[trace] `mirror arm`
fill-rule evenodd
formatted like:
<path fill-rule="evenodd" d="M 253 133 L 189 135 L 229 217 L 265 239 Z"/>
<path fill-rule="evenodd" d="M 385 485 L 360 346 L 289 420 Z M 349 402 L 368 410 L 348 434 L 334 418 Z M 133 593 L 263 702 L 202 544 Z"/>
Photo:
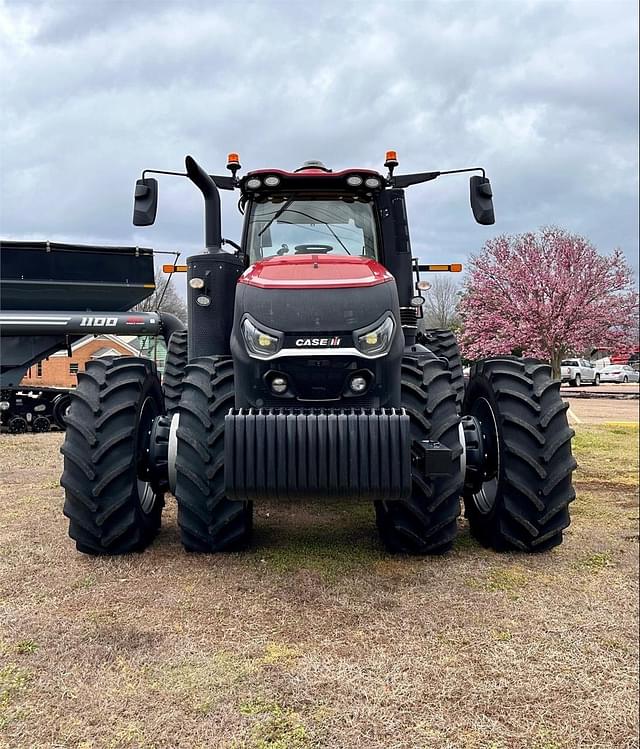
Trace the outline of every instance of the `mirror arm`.
<path fill-rule="evenodd" d="M 238 183 L 234 178 L 226 175 L 209 175 L 218 188 L 228 190 L 234 190 Z M 157 174 L 187 177 L 189 174 L 180 172 L 164 170 L 146 169 L 142 173 L 142 178 L 145 178 L 147 174 Z"/>
<path fill-rule="evenodd" d="M 179 172 L 163 170 L 145 169 L 142 173 L 142 178 L 145 179 L 147 174 L 156 174 L 171 175 L 178 176 L 187 177 L 187 174 Z"/>
<path fill-rule="evenodd" d="M 398 188 L 402 188 L 421 183 L 433 180 L 440 176 L 444 175 L 465 173 L 476 172 L 480 172 L 483 178 L 486 178 L 485 170 L 481 167 L 470 168 L 410 174 L 404 175 L 397 175 L 391 178 L 387 182 L 392 186 Z"/>
<path fill-rule="evenodd" d="M 441 175 L 453 174 L 464 173 L 477 172 L 481 172 L 482 179 L 486 178 L 485 168 L 481 167 L 472 167 L 474 168 L 469 168 L 453 170 L 443 171 L 440 172 Z"/>

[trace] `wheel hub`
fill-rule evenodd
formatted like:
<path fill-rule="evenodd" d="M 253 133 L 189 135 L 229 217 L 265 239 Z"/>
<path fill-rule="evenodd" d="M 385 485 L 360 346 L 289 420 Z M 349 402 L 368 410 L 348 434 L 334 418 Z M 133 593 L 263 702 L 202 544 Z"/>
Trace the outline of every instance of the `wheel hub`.
<path fill-rule="evenodd" d="M 158 415 L 158 406 L 152 398 L 147 398 L 144 402 L 140 411 L 137 432 L 137 453 L 136 457 L 137 479 L 137 488 L 141 509 L 146 513 L 150 512 L 156 502 L 156 495 L 164 493 L 168 488 L 167 469 L 167 451 L 169 428 L 170 421 L 169 417 Z"/>
<path fill-rule="evenodd" d="M 143 467 L 142 476 L 153 488 L 155 492 L 160 493 L 166 492 L 169 488 L 168 475 L 168 447 L 171 416 L 158 416 L 153 420 L 148 437 L 148 444 L 145 451 L 147 457 Z"/>
<path fill-rule="evenodd" d="M 479 511 L 483 513 L 490 512 L 495 503 L 497 493 L 500 469 L 500 452 L 496 417 L 490 404 L 485 398 L 479 398 L 471 405 L 471 413 L 462 417 L 461 421 L 464 432 L 464 440 L 466 461 L 465 482 L 465 489 L 470 492 Z"/>

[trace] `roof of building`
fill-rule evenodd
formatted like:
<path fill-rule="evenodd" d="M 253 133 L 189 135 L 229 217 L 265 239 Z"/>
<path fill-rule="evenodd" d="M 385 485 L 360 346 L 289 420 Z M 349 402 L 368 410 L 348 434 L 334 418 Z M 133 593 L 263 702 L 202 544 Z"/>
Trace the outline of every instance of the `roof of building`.
<path fill-rule="evenodd" d="M 83 338 L 71 345 L 71 349 L 72 353 L 77 351 L 85 346 L 89 343 L 95 341 L 115 342 L 129 351 L 132 355 L 139 355 L 139 349 L 128 340 L 136 337 L 126 336 L 119 336 L 108 334 L 103 335 L 89 335 Z M 92 356 L 98 358 L 105 355 L 97 352 L 104 351 L 112 347 L 104 347 L 93 353 Z M 52 354 L 52 357 L 67 356 L 66 349 Z M 117 351 L 113 352 L 118 356 L 121 352 Z"/>

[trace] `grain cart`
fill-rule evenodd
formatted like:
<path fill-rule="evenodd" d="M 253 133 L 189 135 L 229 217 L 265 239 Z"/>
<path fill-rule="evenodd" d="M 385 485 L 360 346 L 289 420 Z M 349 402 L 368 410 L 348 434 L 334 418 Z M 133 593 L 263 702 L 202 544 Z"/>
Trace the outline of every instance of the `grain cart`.
<path fill-rule="evenodd" d="M 362 168 L 333 171 L 317 161 L 307 162 L 295 171 L 259 169 L 240 177 L 238 155 L 228 157 L 229 176 L 210 175 L 188 155 L 185 173 L 145 170 L 135 189 L 134 224 L 141 227 L 155 222 L 159 186 L 152 174 L 178 174 L 192 180 L 204 197 L 206 251 L 189 258 L 183 269 L 187 272 L 188 328 L 171 335 L 164 391 L 149 360 L 127 357 L 94 363 L 81 375 L 69 409 L 64 455 L 65 509 L 78 550 L 92 554 L 116 554 L 146 548 L 159 528 L 164 494 L 170 490 L 176 496 L 182 544 L 191 552 L 216 552 L 243 548 L 251 538 L 253 503 L 333 499 L 373 503 L 380 536 L 388 551 L 415 554 L 446 552 L 455 539 L 462 496 L 473 535 L 494 549 L 546 550 L 560 543 L 569 519 L 574 463 L 565 408 L 548 364 L 508 356 L 477 362 L 465 390 L 456 343 L 444 332 L 419 329 L 422 302 L 420 272 L 456 267 L 424 266 L 411 256 L 404 189 L 445 175 L 470 171 L 471 206 L 477 223 L 494 223 L 491 187 L 482 168 L 396 175 L 396 153 L 387 153 L 385 174 Z M 222 237 L 219 190 L 237 191 L 245 225 L 239 245 Z"/>
<path fill-rule="evenodd" d="M 66 415 L 70 401 L 69 389 L 19 385 L 32 365 L 59 351 L 66 351 L 70 359 L 73 344 L 88 335 L 116 334 L 131 335 L 163 335 L 167 341 L 173 332 L 184 328 L 184 323 L 167 313 L 132 313 L 125 311 L 149 296 L 155 290 L 153 251 L 147 248 L 85 245 L 38 241 L 1 241 L 0 246 L 0 424 L 11 432 L 48 431 L 52 423 L 62 429 L 66 428 Z"/>

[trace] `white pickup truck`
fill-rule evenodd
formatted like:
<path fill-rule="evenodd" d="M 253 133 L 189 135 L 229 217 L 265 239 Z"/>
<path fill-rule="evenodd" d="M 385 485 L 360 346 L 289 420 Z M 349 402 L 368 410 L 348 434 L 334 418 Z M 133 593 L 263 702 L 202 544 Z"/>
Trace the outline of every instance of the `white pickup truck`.
<path fill-rule="evenodd" d="M 570 383 L 571 385 L 576 386 L 591 384 L 596 386 L 600 384 L 600 376 L 599 372 L 591 362 L 583 359 L 566 359 L 561 362 L 561 381 Z"/>

